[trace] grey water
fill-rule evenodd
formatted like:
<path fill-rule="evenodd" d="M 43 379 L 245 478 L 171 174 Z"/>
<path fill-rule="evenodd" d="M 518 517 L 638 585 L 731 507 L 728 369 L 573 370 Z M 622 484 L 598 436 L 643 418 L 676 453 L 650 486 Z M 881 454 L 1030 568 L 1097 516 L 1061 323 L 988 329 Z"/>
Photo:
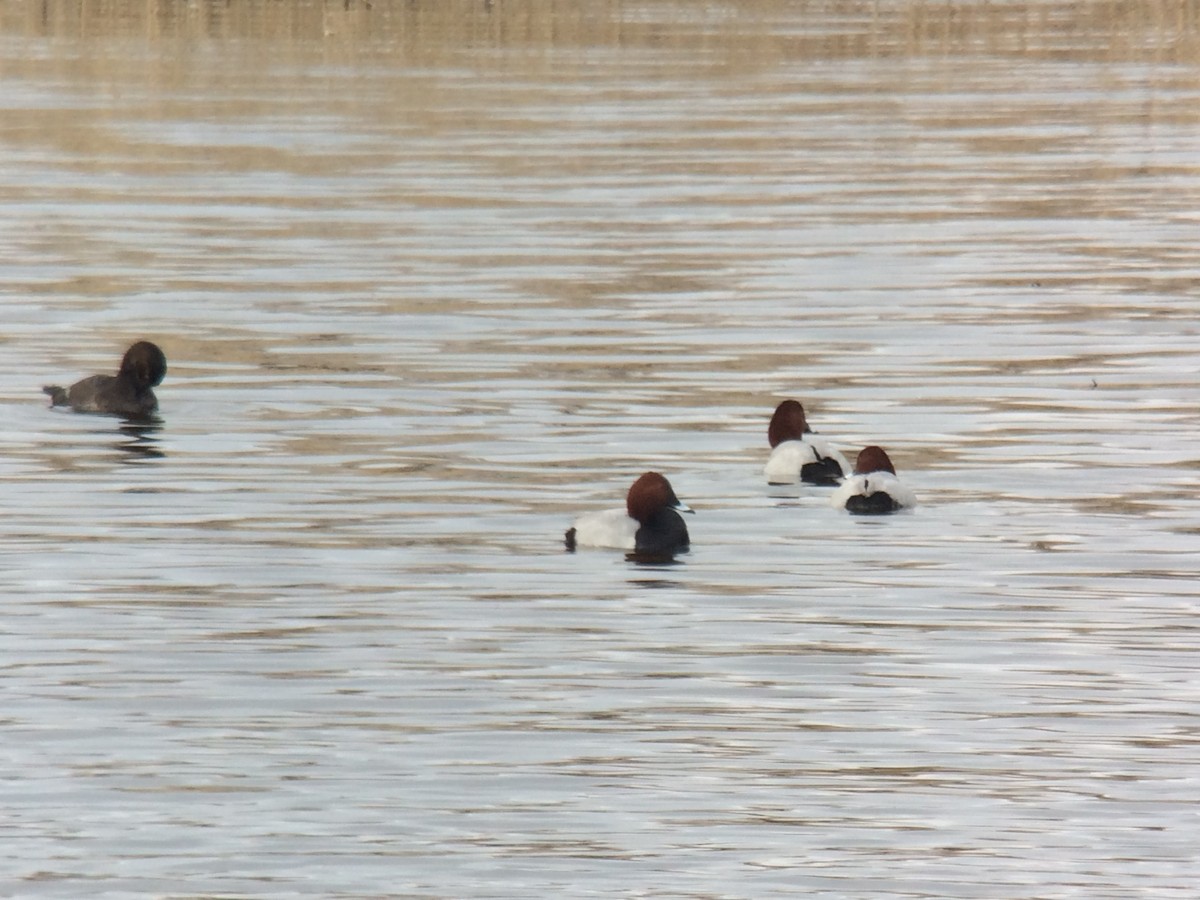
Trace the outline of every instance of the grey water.
<path fill-rule="evenodd" d="M 0 894 L 25 897 L 498 897 L 1193 898 L 1199 881 L 1200 575 L 1200 340 L 1200 41 L 1191 4 L 683 2 L 374 3 L 8 3 L 0 14 L 0 403 L 6 422 L 0 460 Z M 766 421 L 783 397 L 802 399 L 815 428 L 849 454 L 880 443 L 921 500 L 915 511 L 867 520 L 830 508 L 827 489 L 765 485 Z M 664 472 L 691 507 L 692 549 L 671 564 L 640 565 L 610 551 L 564 552 L 561 536 L 576 514 L 620 505 L 630 481 L 649 468 Z M 112 370 L 136 338 L 158 341 L 170 361 L 157 421 L 141 426 L 47 408 L 40 386 Z"/>

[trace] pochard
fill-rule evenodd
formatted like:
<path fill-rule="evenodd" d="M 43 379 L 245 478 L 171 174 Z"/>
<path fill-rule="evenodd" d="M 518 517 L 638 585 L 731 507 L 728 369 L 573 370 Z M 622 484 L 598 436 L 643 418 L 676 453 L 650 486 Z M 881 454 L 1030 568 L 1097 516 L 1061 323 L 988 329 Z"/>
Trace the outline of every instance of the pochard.
<path fill-rule="evenodd" d="M 565 539 L 567 548 L 574 551 L 578 547 L 599 547 L 620 549 L 646 555 L 668 555 L 688 549 L 689 537 L 687 527 L 678 512 L 694 512 L 678 499 L 669 481 L 658 472 L 646 472 L 635 481 L 628 491 L 625 509 L 613 509 L 582 515 L 566 533 Z"/>
<path fill-rule="evenodd" d="M 839 484 L 850 472 L 850 467 L 843 455 L 813 432 L 808 425 L 802 403 L 788 399 L 778 405 L 769 424 L 768 439 L 773 451 L 763 471 L 769 484 L 792 484 L 800 482 L 829 486 Z"/>
<path fill-rule="evenodd" d="M 915 506 L 917 501 L 914 493 L 898 479 L 893 464 L 885 451 L 880 447 L 872 445 L 865 448 L 858 454 L 854 472 L 834 493 L 831 498 L 832 506 L 860 514 L 881 514 Z"/>
<path fill-rule="evenodd" d="M 145 418 L 158 409 L 157 399 L 152 389 L 162 382 L 167 370 L 166 357 L 158 346 L 148 341 L 138 341 L 127 350 L 116 375 L 95 375 L 85 378 L 66 388 L 57 385 L 45 386 L 42 391 L 51 397 L 51 406 L 68 406 L 77 412 L 117 414 L 129 418 Z"/>

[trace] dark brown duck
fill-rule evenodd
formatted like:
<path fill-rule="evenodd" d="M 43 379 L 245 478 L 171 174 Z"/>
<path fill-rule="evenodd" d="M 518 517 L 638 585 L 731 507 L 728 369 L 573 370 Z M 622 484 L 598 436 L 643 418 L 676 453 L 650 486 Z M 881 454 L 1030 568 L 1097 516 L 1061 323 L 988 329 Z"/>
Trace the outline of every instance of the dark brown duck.
<path fill-rule="evenodd" d="M 79 381 L 67 388 L 55 385 L 45 386 L 42 391 L 50 396 L 52 406 L 68 406 L 77 412 L 114 414 L 132 418 L 147 417 L 158 409 L 157 399 L 152 389 L 162 382 L 167 370 L 165 355 L 157 345 L 148 341 L 138 341 L 127 350 L 116 375 L 94 375 Z"/>

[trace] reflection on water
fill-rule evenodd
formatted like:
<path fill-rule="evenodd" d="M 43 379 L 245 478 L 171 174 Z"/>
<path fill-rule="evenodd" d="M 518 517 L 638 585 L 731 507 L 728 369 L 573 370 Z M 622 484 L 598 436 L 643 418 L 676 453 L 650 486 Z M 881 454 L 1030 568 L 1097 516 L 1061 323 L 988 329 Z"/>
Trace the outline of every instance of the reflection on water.
<path fill-rule="evenodd" d="M 672 566 L 677 565 L 683 562 L 676 554 L 641 552 L 632 552 L 624 555 L 626 560 L 637 565 L 668 570 Z"/>
<path fill-rule="evenodd" d="M 1196 751 L 1197 349 L 1195 215 L 1200 72 L 1193 4 L 937 3 L 334 2 L 19 2 L 0 5 L 0 258 L 5 270 L 0 396 L 8 423 L 0 458 L 4 684 L 5 886 L 14 895 L 172 894 L 509 897 L 593 894 L 1190 897 L 1198 875 L 1190 827 Z M 763 485 L 770 410 L 793 395 L 843 452 L 880 443 L 922 501 L 913 513 L 865 521 L 830 508 L 828 489 Z M 571 517 L 618 494 L 645 469 L 662 469 L 697 510 L 689 553 L 671 564 L 561 548 Z M 158 421 L 139 423 L 48 411 L 38 388 L 64 371 L 99 371 L 132 337 L 146 335 L 172 360 Z"/>
<path fill-rule="evenodd" d="M 157 416 L 146 420 L 126 421 L 121 423 L 119 431 L 126 439 L 117 444 L 118 448 L 128 454 L 128 462 L 163 458 L 165 454 L 159 449 L 157 433 L 162 430 L 162 420 Z"/>
<path fill-rule="evenodd" d="M 615 48 L 631 53 L 650 51 L 661 54 L 664 68 L 690 61 L 705 67 L 729 65 L 766 69 L 785 59 L 905 59 L 933 52 L 962 56 L 1063 60 L 1100 59 L 1176 64 L 1195 62 L 1200 46 L 1197 10 L 1188 0 L 1156 0 L 1146 3 L 1097 2 L 1085 5 L 1043 0 L 960 5 L 951 9 L 938 2 L 844 2 L 835 9 L 814 0 L 749 0 L 698 7 L 669 3 L 632 4 L 611 0 L 582 4 L 550 0 L 528 0 L 522 4 L 474 0 L 371 2 L 230 3 L 214 0 L 180 4 L 164 0 L 118 0 L 100 5 L 71 0 L 6 3 L 0 21 L 6 34 L 79 38 L 131 37 L 146 40 L 269 41 L 294 53 L 304 43 L 319 42 L 339 52 L 359 53 L 365 45 L 428 61 L 458 56 L 545 73 L 549 68 L 583 69 L 590 60 L 529 58 L 548 49 Z M 512 60 L 496 59 L 494 52 L 516 55 Z"/>

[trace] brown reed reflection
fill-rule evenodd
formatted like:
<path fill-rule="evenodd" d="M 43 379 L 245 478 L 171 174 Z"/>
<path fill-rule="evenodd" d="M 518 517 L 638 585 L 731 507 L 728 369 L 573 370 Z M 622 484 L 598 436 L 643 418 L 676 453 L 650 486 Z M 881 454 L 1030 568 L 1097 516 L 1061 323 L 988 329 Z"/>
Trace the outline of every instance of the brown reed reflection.
<path fill-rule="evenodd" d="M 693 48 L 697 65 L 753 65 L 780 59 L 844 59 L 941 54 L 1030 58 L 1187 63 L 1200 59 L 1200 6 L 1192 0 L 1149 0 L 1143 3 L 1014 2 L 981 4 L 845 2 L 832 17 L 826 3 L 809 0 L 746 0 L 715 6 L 681 2 L 650 7 L 632 6 L 618 0 L 523 0 L 312 0 L 283 3 L 260 0 L 179 3 L 172 0 L 15 0 L 0 7 L 0 28 L 4 33 L 66 38 L 247 39 L 286 43 L 322 42 L 334 46 L 346 43 L 422 60 L 490 47 L 531 51 L 618 47 L 647 50 Z M 570 66 L 573 60 L 556 57 L 555 65 Z M 821 29 L 807 29 L 807 23 L 820 21 Z"/>

